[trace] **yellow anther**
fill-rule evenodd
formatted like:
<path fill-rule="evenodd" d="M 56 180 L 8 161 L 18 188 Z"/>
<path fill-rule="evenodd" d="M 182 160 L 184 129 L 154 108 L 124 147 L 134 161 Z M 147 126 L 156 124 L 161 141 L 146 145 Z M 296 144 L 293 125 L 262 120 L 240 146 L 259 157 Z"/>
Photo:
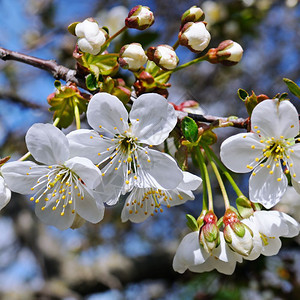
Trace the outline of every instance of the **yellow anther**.
<path fill-rule="evenodd" d="M 279 163 L 276 163 L 276 167 L 279 167 Z"/>
<path fill-rule="evenodd" d="M 81 200 L 85 199 L 84 198 L 84 196 L 81 196 Z"/>
<path fill-rule="evenodd" d="M 100 154 L 102 153 L 98 153 L 98 156 L 102 155 Z"/>
<path fill-rule="evenodd" d="M 282 163 L 284 167 L 285 165 L 286 167 L 286 162 L 285 161 Z"/>
<path fill-rule="evenodd" d="M 148 160 L 146 161 L 150 163 L 151 162 L 150 159 L 146 159 Z"/>
<path fill-rule="evenodd" d="M 268 174 L 272 174 L 271 175 L 275 172 L 272 170 L 268 172 L 270 173 Z"/>
<path fill-rule="evenodd" d="M 29 175 L 29 173 L 26 173 L 26 175 Z"/>
<path fill-rule="evenodd" d="M 55 197 L 57 195 L 54 193 L 53 192 L 52 197 Z"/>
<path fill-rule="evenodd" d="M 148 154 L 147 150 L 146 152 L 145 150 L 145 154 Z"/>
<path fill-rule="evenodd" d="M 134 212 L 131 210 L 129 210 L 129 214 L 132 214 Z"/>
<path fill-rule="evenodd" d="M 134 176 L 134 179 L 137 179 L 137 176 Z"/>
<path fill-rule="evenodd" d="M 267 168 L 270 168 L 272 166 L 268 165 L 267 164 Z"/>
<path fill-rule="evenodd" d="M 129 163 L 133 162 L 132 161 L 132 157 L 130 156 L 128 156 L 127 161 Z"/>
<path fill-rule="evenodd" d="M 131 170 L 128 170 L 127 173 L 130 174 L 131 172 Z"/>
<path fill-rule="evenodd" d="M 259 130 L 257 130 L 258 135 L 261 131 Z"/>
<path fill-rule="evenodd" d="M 53 206 L 52 209 L 54 212 L 56 210 L 56 206 Z"/>
<path fill-rule="evenodd" d="M 293 167 L 293 163 L 290 163 L 289 166 L 292 167 Z"/>
<path fill-rule="evenodd" d="M 254 129 L 257 129 L 258 127 L 259 126 L 254 126 Z"/>
<path fill-rule="evenodd" d="M 274 141 L 276 139 L 273 137 L 270 138 Z"/>
<path fill-rule="evenodd" d="M 149 147 L 153 147 L 153 145 L 149 145 Z"/>
<path fill-rule="evenodd" d="M 103 178 L 105 175 L 105 173 L 102 173 Z"/>
<path fill-rule="evenodd" d="M 260 164 L 260 167 L 264 167 L 264 164 Z"/>
<path fill-rule="evenodd" d="M 77 194 L 78 198 L 81 194 L 79 193 Z"/>
<path fill-rule="evenodd" d="M 121 116 L 120 121 L 123 121 L 123 118 Z"/>
<path fill-rule="evenodd" d="M 116 128 L 118 127 L 114 127 L 114 130 L 118 129 Z"/>
<path fill-rule="evenodd" d="M 294 150 L 292 149 L 289 150 L 291 151 L 289 152 L 294 153 Z"/>
<path fill-rule="evenodd" d="M 246 135 L 244 135 L 243 138 L 246 138 Z"/>
<path fill-rule="evenodd" d="M 100 137 L 103 138 L 103 135 L 101 133 Z"/>
<path fill-rule="evenodd" d="M 138 117 L 136 120 L 137 121 L 139 121 Z"/>
<path fill-rule="evenodd" d="M 46 207 L 44 206 L 40 209 L 44 211 Z"/>
<path fill-rule="evenodd" d="M 259 158 L 255 158 L 255 161 L 258 162 L 259 160 Z"/>
<path fill-rule="evenodd" d="M 93 136 L 90 136 L 90 139 L 93 139 Z"/>
<path fill-rule="evenodd" d="M 280 138 L 283 139 L 285 137 L 281 135 Z"/>
<path fill-rule="evenodd" d="M 291 157 L 287 155 L 286 158 L 289 159 Z"/>
<path fill-rule="evenodd" d="M 72 200 L 69 200 L 68 203 L 71 204 L 72 204 Z"/>
<path fill-rule="evenodd" d="M 282 179 L 283 178 L 277 178 L 277 180 L 279 183 Z"/>
<path fill-rule="evenodd" d="M 293 175 L 294 179 L 296 176 L 295 172 Z"/>
<path fill-rule="evenodd" d="M 34 197 L 32 197 L 31 196 L 30 201 L 33 201 L 34 199 Z"/>
<path fill-rule="evenodd" d="M 49 201 L 49 198 L 45 198 L 45 201 Z"/>
<path fill-rule="evenodd" d="M 52 169 L 52 166 L 48 166 L 49 169 Z"/>
<path fill-rule="evenodd" d="M 66 197 L 64 194 L 62 197 L 63 201 Z"/>
<path fill-rule="evenodd" d="M 288 174 L 289 172 L 288 168 L 286 171 L 285 169 L 285 174 Z"/>
<path fill-rule="evenodd" d="M 118 170 L 117 166 L 115 169 L 116 170 Z"/>
<path fill-rule="evenodd" d="M 130 181 L 126 180 L 126 184 L 129 184 L 129 182 Z"/>
<path fill-rule="evenodd" d="M 254 176 L 257 174 L 254 172 L 251 174 Z"/>
<path fill-rule="evenodd" d="M 99 128 L 102 128 L 101 124 L 100 126 L 99 124 Z"/>
<path fill-rule="evenodd" d="M 254 149 L 255 149 L 255 145 L 252 145 L 251 148 Z"/>
<path fill-rule="evenodd" d="M 181 200 L 183 200 L 183 197 L 179 194 L 178 193 L 178 198 Z"/>
<path fill-rule="evenodd" d="M 105 149 L 108 151 L 111 149 L 109 148 Z"/>
<path fill-rule="evenodd" d="M 260 143 L 264 143 L 264 141 L 262 140 L 260 140 Z"/>
<path fill-rule="evenodd" d="M 294 128 L 294 125 L 289 126 L 292 128 Z"/>

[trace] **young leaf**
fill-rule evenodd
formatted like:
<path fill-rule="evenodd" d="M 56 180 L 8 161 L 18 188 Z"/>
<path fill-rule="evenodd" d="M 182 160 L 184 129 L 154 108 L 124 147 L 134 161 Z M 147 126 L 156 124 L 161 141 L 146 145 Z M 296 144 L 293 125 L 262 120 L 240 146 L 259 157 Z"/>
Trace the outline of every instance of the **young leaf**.
<path fill-rule="evenodd" d="M 189 228 L 193 231 L 197 231 L 198 229 L 198 224 L 196 220 L 192 215 L 188 214 L 186 214 L 187 221 L 186 223 Z"/>
<path fill-rule="evenodd" d="M 287 86 L 291 93 L 300 98 L 300 88 L 296 83 L 291 80 L 287 78 L 283 78 L 283 80 Z"/>
<path fill-rule="evenodd" d="M 196 142 L 198 138 L 198 127 L 196 123 L 193 119 L 189 117 L 185 117 L 182 121 L 181 125 L 183 134 L 186 139 L 191 142 Z"/>

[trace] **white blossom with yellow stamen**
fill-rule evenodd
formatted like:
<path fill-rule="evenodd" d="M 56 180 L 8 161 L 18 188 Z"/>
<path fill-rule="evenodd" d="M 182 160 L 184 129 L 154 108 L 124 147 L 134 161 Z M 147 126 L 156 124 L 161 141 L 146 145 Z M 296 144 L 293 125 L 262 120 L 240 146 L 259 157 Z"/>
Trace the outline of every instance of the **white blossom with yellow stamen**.
<path fill-rule="evenodd" d="M 163 212 L 163 206 L 170 207 L 182 204 L 189 200 L 194 200 L 194 196 L 191 190 L 196 190 L 200 186 L 202 182 L 201 178 L 188 172 L 183 172 L 183 178 L 182 182 L 178 186 L 178 187 L 172 190 L 162 190 L 155 187 L 151 188 L 144 188 L 134 187 L 128 196 L 125 202 L 124 207 L 122 211 L 121 217 L 123 222 L 130 220 L 131 221 L 137 223 L 142 222 L 155 213 L 159 212 Z"/>
<path fill-rule="evenodd" d="M 134 101 L 129 115 L 123 104 L 118 98 L 107 93 L 98 93 L 90 100 L 87 111 L 87 121 L 94 130 L 79 129 L 67 135 L 70 145 L 72 156 L 84 156 L 90 159 L 101 168 L 103 175 L 102 181 L 97 189 L 106 199 L 107 204 L 112 205 L 118 201 L 120 195 L 129 191 L 135 186 L 142 188 L 173 189 L 177 187 L 182 180 L 183 176 L 181 171 L 172 157 L 167 154 L 151 149 L 152 145 L 159 145 L 168 137 L 171 130 L 175 127 L 177 120 L 174 108 L 166 100 L 163 96 L 153 93 L 143 94 Z"/>
<path fill-rule="evenodd" d="M 73 224 L 76 214 L 82 218 L 96 224 L 103 218 L 104 212 L 104 203 L 99 199 L 95 199 L 96 194 L 92 190 L 101 183 L 101 172 L 89 159 L 81 157 L 76 157 L 70 158 L 69 144 L 67 139 L 63 133 L 51 124 L 34 124 L 28 131 L 26 135 L 26 142 L 28 149 L 36 161 L 43 164 L 42 166 L 30 161 L 18 161 L 6 163 L 1 170 L 6 183 L 12 191 L 23 194 L 34 194 L 29 200 L 36 202 L 36 215 L 46 224 L 55 226 L 61 230 L 69 228 Z"/>
<path fill-rule="evenodd" d="M 300 181 L 300 148 L 299 139 L 295 138 L 299 133 L 299 122 L 298 113 L 295 107 L 288 101 L 280 101 L 276 100 L 264 100 L 255 107 L 252 113 L 251 120 L 251 126 L 252 132 L 248 133 L 242 133 L 232 136 L 225 140 L 221 146 L 221 158 L 224 164 L 231 170 L 238 173 L 244 173 L 252 171 L 249 183 L 249 195 L 251 201 L 260 203 L 267 208 L 270 208 L 279 202 L 287 187 L 287 179 L 284 173 L 289 173 L 295 181 Z"/>

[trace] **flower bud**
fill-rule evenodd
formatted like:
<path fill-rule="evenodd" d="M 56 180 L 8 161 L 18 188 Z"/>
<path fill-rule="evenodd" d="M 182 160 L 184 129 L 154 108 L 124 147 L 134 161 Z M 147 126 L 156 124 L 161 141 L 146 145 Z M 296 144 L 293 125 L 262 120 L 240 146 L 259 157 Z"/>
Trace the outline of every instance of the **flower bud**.
<path fill-rule="evenodd" d="M 167 45 L 160 45 L 156 47 L 152 47 L 148 48 L 147 53 L 148 59 L 155 62 L 159 67 L 165 70 L 171 70 L 175 68 L 178 64 L 179 60 L 174 50 L 171 46 Z"/>
<path fill-rule="evenodd" d="M 220 243 L 219 229 L 217 225 L 217 218 L 213 212 L 209 211 L 205 216 L 203 221 L 203 225 L 200 230 L 199 235 L 199 241 L 201 245 L 207 253 L 211 253 L 213 249 L 215 249 Z"/>
<path fill-rule="evenodd" d="M 243 50 L 241 46 L 237 43 L 233 41 L 229 40 L 224 40 L 226 41 L 221 42 L 217 48 L 213 48 L 209 50 L 208 54 L 209 56 L 208 61 L 212 63 L 219 63 L 219 62 L 227 66 L 231 66 L 237 64 L 241 59 L 243 54 Z"/>
<path fill-rule="evenodd" d="M 140 5 L 136 5 L 138 6 L 133 7 L 130 11 L 127 18 L 125 20 L 125 25 L 129 28 L 134 28 L 139 30 L 143 30 L 146 29 L 151 26 L 154 22 L 154 16 L 149 7 Z"/>
<path fill-rule="evenodd" d="M 120 55 L 118 60 L 121 67 L 127 69 L 134 71 L 136 71 L 140 69 L 147 61 L 147 57 L 144 50 L 140 44 L 138 43 L 132 43 L 122 47 L 120 51 Z"/>
<path fill-rule="evenodd" d="M 249 256 L 253 248 L 253 233 L 251 229 L 246 225 L 240 222 L 236 214 L 231 210 L 227 209 L 223 218 L 223 222 L 225 227 L 223 231 L 225 240 L 228 244 L 231 249 L 240 254 L 244 256 Z"/>
<path fill-rule="evenodd" d="M 184 46 L 185 46 L 194 52 L 200 52 L 204 50 L 208 45 L 210 41 L 211 37 L 209 32 L 208 32 L 206 28 L 206 24 L 203 22 L 197 22 L 195 23 L 191 22 L 187 22 L 183 27 L 179 33 L 178 37 L 179 39 L 179 43 Z"/>
<path fill-rule="evenodd" d="M 106 34 L 107 34 L 104 30 L 100 29 L 97 23 L 91 19 L 86 19 L 86 20 L 82 22 L 77 24 L 75 28 L 75 33 L 78 38 L 79 36 L 78 42 L 78 46 L 81 51 L 89 53 L 93 55 L 95 55 L 99 53 L 101 49 L 101 46 L 105 43 L 106 39 Z"/>
<path fill-rule="evenodd" d="M 192 22 L 203 21 L 205 17 L 205 15 L 201 8 L 200 8 L 196 6 L 192 6 L 192 7 L 183 13 L 181 20 L 181 26 L 182 26 L 188 22 Z"/>

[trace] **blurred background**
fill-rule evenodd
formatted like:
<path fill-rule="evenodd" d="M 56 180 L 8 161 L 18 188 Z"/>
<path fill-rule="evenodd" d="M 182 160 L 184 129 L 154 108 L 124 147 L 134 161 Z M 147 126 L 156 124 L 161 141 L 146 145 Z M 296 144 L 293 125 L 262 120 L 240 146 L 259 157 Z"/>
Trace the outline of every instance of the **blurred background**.
<path fill-rule="evenodd" d="M 282 240 L 283 246 L 279 254 L 273 257 L 261 257 L 255 261 L 237 265 L 235 273 L 231 276 L 222 275 L 216 272 L 195 274 L 188 271 L 181 275 L 172 270 L 172 259 L 181 238 L 189 231 L 185 224 L 185 214 L 189 213 L 197 217 L 201 210 L 201 191 L 197 191 L 196 200 L 163 212 L 140 224 L 122 223 L 119 217 L 124 203 L 106 209 L 104 220 L 97 225 L 85 224 L 81 229 L 60 231 L 52 227 L 43 225 L 34 214 L 33 208 L 28 198 L 14 193 L 11 201 L 0 215 L 0 299 L 85 299 L 89 300 L 154 299 L 252 299 L 299 299 L 300 289 L 300 257 L 299 238 Z M 194 4 L 204 9 L 208 29 L 212 36 L 210 47 L 216 47 L 222 40 L 231 39 L 241 44 L 244 49 L 243 60 L 233 68 L 204 62 L 177 73 L 171 78 L 169 101 L 177 103 L 190 99 L 197 100 L 205 113 L 218 116 L 236 115 L 240 117 L 248 117 L 243 103 L 237 96 L 238 87 L 271 97 L 289 91 L 281 79 L 287 77 L 300 84 L 300 6 L 297 0 L 270 0 L 176 1 L 156 1 L 48 0 L 0 0 L 0 46 L 12 50 L 47 59 L 53 59 L 67 67 L 74 68 L 75 62 L 72 56 L 76 40 L 66 29 L 70 23 L 93 17 L 112 32 L 123 26 L 124 19 L 133 6 L 140 4 L 149 6 L 157 19 L 151 28 L 142 32 L 129 30 L 111 46 L 110 50 L 118 51 L 123 44 L 137 40 L 146 48 L 162 44 L 174 44 L 177 38 L 182 13 Z M 0 158 L 10 154 L 14 160 L 27 152 L 23 136 L 34 122 L 51 122 L 53 116 L 48 111 L 47 96 L 54 91 L 54 79 L 50 74 L 27 65 L 16 62 L 0 61 Z M 277 208 L 290 214 L 300 222 L 300 196 L 290 189 Z M 176 52 L 182 64 L 197 56 L 180 46 Z M 223 213 L 222 199 L 219 193 L 217 182 L 213 182 L 217 211 Z M 227 136 L 241 130 L 229 128 L 217 130 L 219 143 Z M 247 194 L 248 176 L 235 177 L 243 191 Z M 299 108 L 299 100 L 290 95 L 292 102 Z M 234 195 L 229 187 L 229 193 L 234 201 Z M 219 144 L 214 148 L 218 153 Z M 75 129 L 71 127 L 66 132 Z"/>

